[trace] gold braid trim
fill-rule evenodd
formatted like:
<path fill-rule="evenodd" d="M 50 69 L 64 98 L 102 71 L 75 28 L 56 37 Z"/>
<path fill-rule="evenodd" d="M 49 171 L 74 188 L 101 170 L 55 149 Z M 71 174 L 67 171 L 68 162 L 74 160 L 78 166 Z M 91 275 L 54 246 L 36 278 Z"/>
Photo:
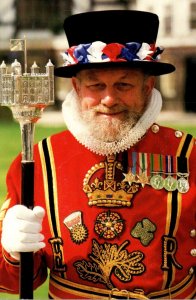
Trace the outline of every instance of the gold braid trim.
<path fill-rule="evenodd" d="M 123 296 L 124 298 L 125 299 L 148 299 L 146 296 L 140 293 L 132 292 L 125 290 L 120 290 L 116 289 L 108 290 L 89 286 L 76 283 L 70 281 L 59 277 L 51 273 L 50 278 L 50 285 L 64 293 L 70 293 L 70 294 L 79 296 L 84 297 L 88 299 L 99 299 L 106 300 L 111 299 L 114 297 L 118 299 L 118 296 L 121 300 Z M 54 292 L 50 291 L 50 288 L 48 293 L 56 299 L 58 299 L 58 296 L 54 295 Z"/>

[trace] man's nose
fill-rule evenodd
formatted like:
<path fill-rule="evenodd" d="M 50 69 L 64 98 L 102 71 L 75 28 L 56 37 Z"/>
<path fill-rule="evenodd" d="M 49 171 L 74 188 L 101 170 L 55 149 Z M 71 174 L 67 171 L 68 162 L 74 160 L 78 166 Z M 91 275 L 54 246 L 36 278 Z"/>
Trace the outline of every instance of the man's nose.
<path fill-rule="evenodd" d="M 115 91 L 107 89 L 104 94 L 101 100 L 101 104 L 105 105 L 106 106 L 111 107 L 117 104 L 118 102 L 118 98 L 115 92 Z"/>

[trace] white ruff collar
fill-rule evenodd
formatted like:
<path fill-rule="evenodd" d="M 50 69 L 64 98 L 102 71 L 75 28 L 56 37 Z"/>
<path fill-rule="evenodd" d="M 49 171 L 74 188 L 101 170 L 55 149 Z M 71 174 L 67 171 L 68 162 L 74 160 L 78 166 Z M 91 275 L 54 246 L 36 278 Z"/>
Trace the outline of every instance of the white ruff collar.
<path fill-rule="evenodd" d="M 76 92 L 73 90 L 70 91 L 66 97 L 65 101 L 63 102 L 62 109 L 64 120 L 68 128 L 75 138 L 83 145 L 91 151 L 95 153 L 100 155 L 104 155 L 115 154 L 128 149 L 135 144 L 143 137 L 146 132 L 155 121 L 161 110 L 162 106 L 162 98 L 160 92 L 154 88 L 152 92 L 152 95 L 148 105 L 144 113 L 133 128 L 131 128 L 127 135 L 120 140 L 112 142 L 106 142 L 95 139 L 89 132 L 80 116 L 78 112 L 77 105 L 78 98 Z"/>

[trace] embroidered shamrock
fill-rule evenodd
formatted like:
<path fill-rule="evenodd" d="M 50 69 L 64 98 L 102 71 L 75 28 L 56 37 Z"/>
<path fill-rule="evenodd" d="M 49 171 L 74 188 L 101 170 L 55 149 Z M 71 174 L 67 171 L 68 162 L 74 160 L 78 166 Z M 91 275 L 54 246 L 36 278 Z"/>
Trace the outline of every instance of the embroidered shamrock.
<path fill-rule="evenodd" d="M 132 229 L 131 234 L 134 238 L 138 238 L 142 244 L 144 246 L 148 246 L 150 242 L 151 242 L 154 237 L 154 232 L 156 231 L 156 227 L 149 219 L 145 218 L 140 222 L 136 223 L 135 227 Z"/>

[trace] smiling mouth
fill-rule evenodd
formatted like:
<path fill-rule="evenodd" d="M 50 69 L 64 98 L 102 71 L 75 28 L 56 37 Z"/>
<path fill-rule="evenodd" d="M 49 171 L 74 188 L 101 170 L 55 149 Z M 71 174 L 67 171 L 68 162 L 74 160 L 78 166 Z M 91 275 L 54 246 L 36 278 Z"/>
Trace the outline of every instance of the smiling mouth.
<path fill-rule="evenodd" d="M 109 111 L 111 112 L 103 111 L 98 111 L 97 114 L 102 115 L 109 116 L 113 117 L 111 116 L 117 116 L 122 114 L 123 113 L 125 112 L 123 111 L 119 111 L 115 112 Z"/>

